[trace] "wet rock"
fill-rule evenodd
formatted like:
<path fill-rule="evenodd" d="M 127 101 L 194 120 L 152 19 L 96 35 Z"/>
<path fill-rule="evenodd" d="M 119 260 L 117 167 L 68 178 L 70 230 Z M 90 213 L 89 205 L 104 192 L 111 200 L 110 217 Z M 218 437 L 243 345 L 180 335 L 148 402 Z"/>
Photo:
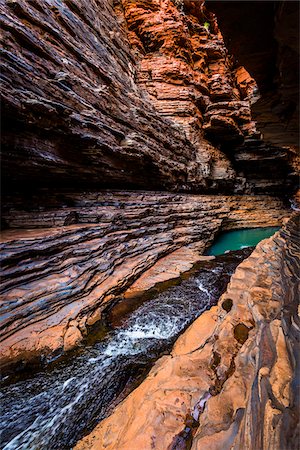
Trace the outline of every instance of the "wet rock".
<path fill-rule="evenodd" d="M 249 328 L 245 325 L 242 323 L 237 325 L 236 325 L 234 329 L 234 336 L 237 341 L 241 344 L 244 344 L 248 338 L 249 332 Z"/>
<path fill-rule="evenodd" d="M 233 301 L 230 299 L 225 299 L 222 304 L 222 308 L 227 312 L 229 312 L 231 309 L 233 305 Z"/>
<path fill-rule="evenodd" d="M 92 433 L 80 441 L 75 448 L 79 450 L 105 448 L 109 449 L 152 448 L 153 437 L 158 448 L 169 448 L 175 443 L 182 445 L 182 438 L 192 437 L 186 434 L 186 420 L 198 406 L 200 399 L 204 399 L 204 407 L 200 408 L 199 425 L 193 433 L 192 450 L 235 448 L 257 449 L 263 447 L 276 449 L 297 447 L 297 433 L 296 426 L 299 408 L 296 383 L 298 358 L 297 341 L 298 318 L 297 313 L 297 282 L 295 274 L 300 268 L 298 217 L 293 217 L 280 232 L 259 244 L 249 258 L 239 265 L 218 305 L 200 316 L 176 342 L 171 355 L 163 357 L 157 362 L 145 381 L 120 404 L 111 415 L 99 424 Z M 273 302 L 277 303 L 280 316 L 270 319 L 269 309 L 273 308 L 272 304 L 262 310 L 259 317 L 256 312 L 264 302 L 264 298 L 256 296 L 256 289 L 265 288 Z M 230 297 L 234 306 L 229 312 L 225 312 L 222 305 Z M 239 342 L 235 338 L 233 331 L 234 326 Z"/>
<path fill-rule="evenodd" d="M 140 277 L 125 291 L 124 296 L 125 298 L 129 298 L 141 295 L 145 292 L 150 290 L 158 285 L 171 280 L 178 279 L 181 274 L 190 270 L 197 263 L 201 261 L 209 261 L 215 258 L 214 256 L 202 256 L 201 254 L 205 247 L 200 243 L 197 249 L 196 243 L 191 247 L 183 247 L 162 258 L 156 263 Z"/>
<path fill-rule="evenodd" d="M 6 217 L 11 226 L 26 227 L 26 230 L 16 228 L 3 232 L 1 248 L 2 266 L 2 283 L 1 292 L 3 317 L 1 355 L 2 365 L 20 359 L 25 352 L 28 360 L 30 353 L 50 354 L 63 348 L 62 339 L 66 332 L 70 321 L 74 320 L 82 326 L 91 325 L 101 319 L 103 309 L 110 304 L 136 281 L 138 290 L 145 290 L 159 282 L 179 276 L 181 271 L 188 270 L 195 261 L 201 259 L 199 255 L 213 239 L 215 234 L 220 228 L 227 229 L 255 226 L 277 225 L 288 214 L 282 203 L 277 199 L 261 196 L 203 196 L 163 193 L 103 192 L 78 195 L 77 201 L 72 193 L 73 205 L 70 209 L 78 214 L 80 223 L 64 227 L 65 218 L 68 208 L 52 209 L 42 211 L 11 211 Z M 137 280 L 145 272 L 146 276 Z"/>
<path fill-rule="evenodd" d="M 67 330 L 64 336 L 64 351 L 68 351 L 71 350 L 79 345 L 83 339 L 83 337 L 79 329 L 75 326 L 70 326 Z"/>

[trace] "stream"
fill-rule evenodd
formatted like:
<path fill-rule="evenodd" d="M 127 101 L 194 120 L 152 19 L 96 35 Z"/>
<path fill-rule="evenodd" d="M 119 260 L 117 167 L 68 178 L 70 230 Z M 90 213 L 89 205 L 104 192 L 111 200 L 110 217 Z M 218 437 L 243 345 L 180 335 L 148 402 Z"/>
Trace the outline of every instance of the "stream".
<path fill-rule="evenodd" d="M 102 340 L 84 348 L 82 352 L 33 375 L 29 378 L 15 382 L 3 388 L 1 396 L 2 433 L 2 449 L 58 450 L 69 449 L 85 434 L 91 431 L 99 421 L 106 417 L 119 402 L 144 379 L 154 362 L 163 354 L 168 353 L 179 334 L 205 310 L 209 308 L 218 301 L 237 265 L 250 253 L 249 248 L 218 257 L 214 260 L 201 264 L 201 269 L 197 269 L 179 284 L 168 288 L 151 299 L 144 300 L 124 317 L 111 323 L 111 329 Z"/>

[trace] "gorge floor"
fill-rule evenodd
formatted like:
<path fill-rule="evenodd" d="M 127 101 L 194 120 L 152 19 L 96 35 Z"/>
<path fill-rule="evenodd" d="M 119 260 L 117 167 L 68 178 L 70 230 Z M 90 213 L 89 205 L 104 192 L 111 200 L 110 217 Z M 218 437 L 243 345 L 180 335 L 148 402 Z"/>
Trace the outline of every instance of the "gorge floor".
<path fill-rule="evenodd" d="M 178 285 L 171 287 L 153 298 L 144 302 L 125 317 L 109 332 L 103 340 L 85 348 L 83 352 L 29 378 L 6 386 L 2 391 L 2 405 L 3 425 L 2 444 L 4 450 L 23 449 L 69 449 L 79 439 L 110 413 L 111 409 L 142 381 L 154 362 L 163 354 L 169 351 L 178 335 L 205 310 L 211 307 L 225 290 L 230 277 L 239 263 L 252 251 L 248 248 L 217 257 L 215 260 L 200 264 L 201 268 Z"/>

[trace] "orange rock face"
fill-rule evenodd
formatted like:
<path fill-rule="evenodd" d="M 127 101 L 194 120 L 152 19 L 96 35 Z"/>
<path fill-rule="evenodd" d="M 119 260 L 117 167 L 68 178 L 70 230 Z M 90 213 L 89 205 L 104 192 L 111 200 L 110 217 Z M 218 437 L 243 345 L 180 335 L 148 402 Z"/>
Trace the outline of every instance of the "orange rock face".
<path fill-rule="evenodd" d="M 260 243 L 250 257 L 239 265 L 218 305 L 200 316 L 176 342 L 171 355 L 162 357 L 155 365 L 145 381 L 122 402 L 109 417 L 100 423 L 91 434 L 77 444 L 76 450 L 136 450 L 186 448 L 187 441 L 193 450 L 206 450 L 243 449 L 256 450 L 262 448 L 276 450 L 297 447 L 297 433 L 296 429 L 298 401 L 295 368 L 297 318 L 296 303 L 296 283 L 295 272 L 300 268 L 299 237 L 297 230 L 297 218 L 289 221 L 284 229 L 273 237 Z"/>
<path fill-rule="evenodd" d="M 152 1 L 146 3 L 141 1 L 123 0 L 122 2 L 131 44 L 140 58 L 140 66 L 138 72 L 138 81 L 148 92 L 151 100 L 160 114 L 184 128 L 188 139 L 198 146 L 199 157 L 204 166 L 214 158 L 211 153 L 215 153 L 215 165 L 217 158 L 224 159 L 222 153 L 214 151 L 206 143 L 203 131 L 217 142 L 229 142 L 233 145 L 243 141 L 243 136 L 255 133 L 255 127 L 251 120 L 249 102 L 255 83 L 243 67 L 236 72 L 233 66 L 232 59 L 227 50 L 217 24 L 215 16 L 204 7 L 203 2 L 174 2 L 167 0 L 158 2 Z M 230 166 L 227 160 L 227 168 L 229 177 Z"/>
<path fill-rule="evenodd" d="M 25 359 L 67 351 L 78 345 L 87 333 L 87 328 L 101 318 L 103 309 L 128 288 L 144 272 L 158 262 L 160 270 L 155 265 L 147 282 L 150 286 L 163 279 L 176 277 L 185 268 L 189 269 L 220 228 L 226 229 L 253 226 L 277 225 L 288 212 L 280 200 L 265 196 L 213 196 L 179 195 L 167 193 L 102 192 L 80 195 L 73 208 L 54 209 L 47 211 L 21 211 L 5 217 L 11 227 L 23 227 L 28 229 L 7 230 L 3 235 L 1 249 L 2 277 L 1 298 L 5 313 L 1 335 L 1 363 L 5 364 Z M 181 265 L 176 254 L 165 262 L 169 271 L 164 274 L 164 257 L 177 250 L 181 255 Z M 66 225 L 71 217 L 76 217 L 79 223 Z M 178 250 L 191 244 L 195 246 L 188 250 Z M 140 279 L 138 290 L 144 290 Z M 30 229 L 34 227 L 45 229 Z"/>
<path fill-rule="evenodd" d="M 162 258 L 149 269 L 140 276 L 130 287 L 124 294 L 125 299 L 138 296 L 162 283 L 179 278 L 182 273 L 187 272 L 198 262 L 214 259 L 214 256 L 201 256 L 204 249 L 203 243 L 195 243 L 187 247 L 183 247 Z"/>

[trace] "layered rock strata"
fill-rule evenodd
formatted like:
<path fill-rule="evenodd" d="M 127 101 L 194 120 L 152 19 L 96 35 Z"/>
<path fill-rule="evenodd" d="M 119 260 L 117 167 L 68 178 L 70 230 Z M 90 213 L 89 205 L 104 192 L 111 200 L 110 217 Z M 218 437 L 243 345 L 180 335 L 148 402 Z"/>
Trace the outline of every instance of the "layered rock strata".
<path fill-rule="evenodd" d="M 256 133 L 255 126 L 251 118 L 249 97 L 252 83 L 256 84 L 251 77 L 243 80 L 247 87 L 239 89 L 236 75 L 216 22 L 200 1 L 196 9 L 188 8 L 185 2 L 176 3 L 169 0 L 162 2 L 151 1 L 146 3 L 142 1 L 123 0 L 120 14 L 124 16 L 130 42 L 140 61 L 137 72 L 138 83 L 148 92 L 150 101 L 161 115 L 167 118 L 185 132 L 186 136 L 196 149 L 196 158 L 206 179 L 205 188 L 227 187 L 234 190 L 236 174 L 230 160 L 218 147 L 210 144 L 206 138 L 211 138 L 215 144 L 230 145 L 234 147 L 237 143 L 242 143 L 245 135 Z M 211 26 L 211 31 L 204 26 Z"/>
<path fill-rule="evenodd" d="M 100 423 L 91 434 L 77 444 L 76 450 L 91 449 L 135 450 L 192 448 L 197 449 L 239 449 L 244 448 L 256 450 L 260 448 L 276 450 L 296 448 L 299 441 L 299 400 L 297 379 L 299 370 L 299 318 L 297 314 L 300 260 L 299 217 L 294 216 L 282 230 L 269 239 L 262 241 L 248 258 L 239 265 L 217 306 L 201 315 L 177 341 L 171 354 L 163 357 L 156 363 L 145 381 L 122 402 L 109 417 Z"/>
<path fill-rule="evenodd" d="M 207 156 L 201 146 L 205 141 L 203 130 L 217 143 L 230 143 L 233 147 L 236 142 L 243 142 L 243 136 L 255 133 L 255 126 L 251 119 L 250 100 L 257 83 L 249 76 L 238 77 L 242 70 L 247 73 L 243 67 L 236 71 L 226 48 L 214 15 L 209 12 L 201 1 L 195 6 L 188 1 L 176 2 L 169 0 L 161 2 L 150 1 L 146 3 L 138 0 L 121 0 L 132 46 L 141 60 L 138 70 L 138 81 L 149 91 L 150 98 L 159 112 L 184 128 L 189 139 L 199 146 L 200 159 Z M 209 147 L 206 153 L 211 153 Z"/>
<path fill-rule="evenodd" d="M 200 192 L 250 192 L 252 184 L 246 185 L 247 169 L 241 174 L 236 172 L 234 148 L 248 136 L 258 137 L 251 115 L 250 104 L 257 85 L 244 68 L 235 65 L 226 48 L 215 18 L 201 2 L 161 0 L 157 1 L 128 0 L 54 1 L 51 5 L 40 0 L 10 0 L 0 5 L 3 50 L 1 75 L 3 79 L 2 96 L 3 128 L 2 137 L 4 193 L 27 192 L 27 202 L 38 187 L 72 189 L 76 182 L 77 188 L 124 188 L 163 189 Z M 278 167 L 276 157 L 272 164 Z"/>
<path fill-rule="evenodd" d="M 261 141 L 251 114 L 251 106 L 259 97 L 257 84 L 244 67 L 240 66 L 227 50 L 215 16 L 209 10 L 202 1 L 195 2 L 184 0 L 175 2 L 171 0 L 146 2 L 135 0 L 123 0 L 116 9 L 121 17 L 125 17 L 129 40 L 140 61 L 137 71 L 138 82 L 149 94 L 149 99 L 162 116 L 166 117 L 185 131 L 187 137 L 197 150 L 197 158 L 201 165 L 203 173 L 207 175 L 206 188 L 215 189 L 233 189 L 237 192 L 251 192 L 254 180 L 259 186 L 256 192 L 277 193 L 282 188 L 286 191 L 292 191 L 295 180 L 287 181 L 289 173 L 294 171 L 292 167 L 295 156 L 286 148 L 267 144 Z M 241 152 L 236 153 L 236 147 L 246 139 L 256 143 L 252 148 L 252 158 L 246 158 L 242 171 L 240 169 Z M 261 162 L 267 152 L 268 165 L 281 177 L 272 177 Z M 257 160 L 256 173 L 253 172 L 252 160 Z M 214 147 L 208 143 L 207 139 L 213 143 Z"/>
<path fill-rule="evenodd" d="M 187 184 L 190 176 L 194 183 L 200 182 L 203 177 L 200 166 L 196 161 L 196 151 L 183 133 L 158 114 L 135 82 L 136 64 L 124 30 L 119 24 L 112 6 L 113 2 L 104 0 L 56 1 L 49 3 L 39 0 L 31 1 L 21 0 L 2 3 L 0 7 L 3 51 L 1 75 L 3 79 L 2 94 L 3 129 L 2 136 L 2 162 L 5 190 L 12 191 L 21 187 L 21 191 L 39 186 L 76 186 L 117 186 L 173 188 Z"/>
<path fill-rule="evenodd" d="M 12 212 L 7 221 L 11 227 L 20 227 L 24 229 L 11 229 L 3 233 L 1 248 L 2 270 L 2 284 L 1 288 L 2 306 L 1 345 L 2 361 L 6 363 L 23 358 L 31 359 L 35 356 L 52 355 L 70 349 L 79 344 L 87 333 L 87 328 L 100 319 L 102 310 L 140 276 L 143 272 L 151 267 L 162 257 L 180 248 L 193 245 L 189 254 L 201 254 L 219 230 L 226 229 L 278 225 L 288 212 L 280 201 L 267 196 L 205 196 L 152 193 L 106 193 L 78 195 L 77 207 L 35 212 Z"/>
<path fill-rule="evenodd" d="M 258 128 L 263 134 L 265 139 L 276 145 L 290 147 L 292 151 L 298 149 L 298 165 L 299 163 L 299 23 L 299 2 L 294 1 L 242 2 L 228 1 L 224 8 L 224 2 L 215 0 L 207 0 L 206 4 L 208 9 L 216 13 L 218 20 L 227 48 L 238 60 L 238 64 L 244 64 L 255 79 L 260 90 L 261 98 L 253 105 L 252 112 Z M 243 32 L 237 24 L 243 24 Z"/>

